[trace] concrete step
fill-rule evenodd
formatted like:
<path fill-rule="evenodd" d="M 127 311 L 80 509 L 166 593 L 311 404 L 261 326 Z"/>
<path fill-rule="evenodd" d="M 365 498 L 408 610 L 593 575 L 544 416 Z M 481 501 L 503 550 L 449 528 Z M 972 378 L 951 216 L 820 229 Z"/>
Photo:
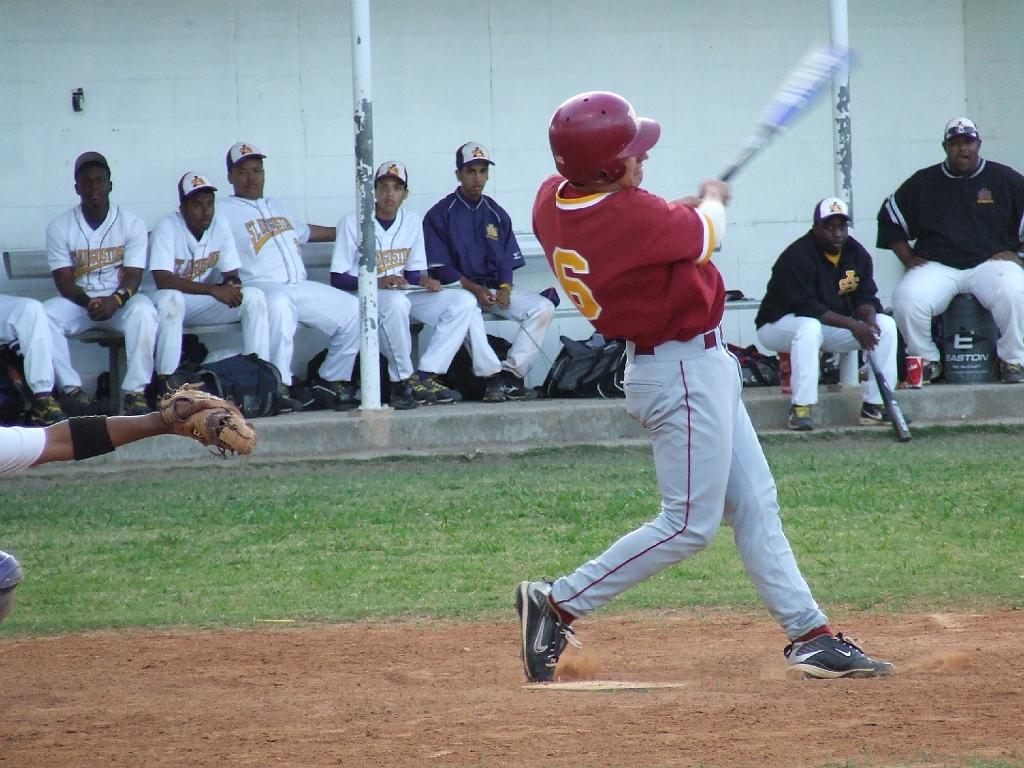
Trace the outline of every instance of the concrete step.
<path fill-rule="evenodd" d="M 624 400 L 585 400 L 551 399 L 494 404 L 472 403 L 417 408 L 411 411 L 346 412 L 312 411 L 252 420 L 260 440 L 254 456 L 264 459 L 319 458 L 488 451 L 581 444 L 647 440 L 643 429 L 625 413 Z M 1024 386 L 995 384 L 975 385 L 933 385 L 916 390 L 901 390 L 897 394 L 905 413 L 914 420 L 911 428 L 939 424 L 1024 423 Z M 130 462 L 164 462 L 206 458 L 208 450 L 194 442 L 167 435 L 122 447 L 114 455 L 97 458 L 89 463 L 115 465 Z M 862 392 L 860 386 L 838 388 L 822 387 L 814 412 L 818 431 L 857 428 Z M 744 389 L 744 401 L 754 426 L 759 433 L 785 431 L 790 401 L 776 387 Z"/>

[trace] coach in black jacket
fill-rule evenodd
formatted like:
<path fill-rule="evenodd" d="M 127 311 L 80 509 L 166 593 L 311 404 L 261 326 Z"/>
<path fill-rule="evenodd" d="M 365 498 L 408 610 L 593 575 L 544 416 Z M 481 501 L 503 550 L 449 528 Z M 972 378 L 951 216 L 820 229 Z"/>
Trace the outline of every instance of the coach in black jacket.
<path fill-rule="evenodd" d="M 896 388 L 896 325 L 892 318 L 881 313 L 870 254 L 848 234 L 850 218 L 847 205 L 841 199 L 832 197 L 815 204 L 812 229 L 788 246 L 777 259 L 755 322 L 759 344 L 771 350 L 791 353 L 792 406 L 789 417 L 789 429 L 804 431 L 813 429 L 813 406 L 817 403 L 820 351 L 846 352 L 862 349 L 873 351 L 889 385 Z M 886 425 L 888 419 L 876 384 L 871 376 L 865 387 L 860 419 L 863 425 Z"/>

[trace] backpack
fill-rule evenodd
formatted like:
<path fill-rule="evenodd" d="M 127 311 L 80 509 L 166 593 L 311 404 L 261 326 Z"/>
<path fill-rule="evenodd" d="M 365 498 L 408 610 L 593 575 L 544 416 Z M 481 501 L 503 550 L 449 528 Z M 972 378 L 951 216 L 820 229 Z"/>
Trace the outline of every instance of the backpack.
<path fill-rule="evenodd" d="M 744 348 L 731 344 L 727 344 L 728 349 L 737 359 L 741 367 L 743 386 L 776 386 L 780 384 L 779 364 L 778 357 L 763 355 L 754 344 Z"/>
<path fill-rule="evenodd" d="M 473 371 L 471 354 L 466 344 L 463 344 L 453 358 L 448 370 L 444 375 L 439 377 L 445 385 L 459 392 L 463 397 L 463 401 L 482 401 L 486 386 L 486 379 L 475 375 Z M 504 338 L 488 334 L 487 339 L 499 360 L 505 361 L 512 344 Z"/>
<path fill-rule="evenodd" d="M 591 397 L 612 398 L 625 396 L 623 383 L 626 360 L 626 342 L 619 339 L 607 339 L 596 331 L 588 340 L 574 340 L 561 335 L 562 347 L 541 387 L 546 397 L 581 398 Z"/>
<path fill-rule="evenodd" d="M 14 426 L 27 424 L 33 401 L 33 396 L 24 379 L 24 359 L 14 346 L 4 343 L 0 348 L 0 424 Z"/>
<path fill-rule="evenodd" d="M 215 362 L 205 363 L 197 372 L 202 379 L 206 391 L 234 402 L 242 411 L 244 416 L 248 418 L 276 415 L 279 411 L 281 395 L 279 389 L 282 382 L 280 374 L 274 365 L 259 358 L 254 354 L 231 356 Z"/>

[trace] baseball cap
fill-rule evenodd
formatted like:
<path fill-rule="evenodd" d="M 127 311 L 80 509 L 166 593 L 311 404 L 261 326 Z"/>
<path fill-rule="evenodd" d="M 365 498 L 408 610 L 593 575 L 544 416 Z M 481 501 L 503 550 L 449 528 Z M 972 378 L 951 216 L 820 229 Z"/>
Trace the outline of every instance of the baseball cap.
<path fill-rule="evenodd" d="M 813 216 L 813 222 L 815 225 L 828 218 L 836 216 L 843 216 L 847 221 L 851 220 L 847 204 L 842 199 L 835 197 L 827 197 L 815 205 Z"/>
<path fill-rule="evenodd" d="M 79 172 L 82 167 L 89 164 L 96 164 L 101 166 L 107 170 L 108 174 L 110 173 L 110 167 L 105 157 L 98 152 L 92 151 L 87 151 L 78 156 L 74 165 L 74 177 L 77 178 Z"/>
<path fill-rule="evenodd" d="M 183 174 L 178 183 L 179 201 L 183 201 L 192 194 L 204 190 L 208 190 L 216 192 L 217 188 L 202 174 L 190 170 Z"/>
<path fill-rule="evenodd" d="M 943 141 L 947 141 L 953 138 L 963 136 L 973 140 L 980 140 L 980 135 L 974 121 L 964 116 L 954 118 L 947 122 L 944 131 L 944 136 Z"/>
<path fill-rule="evenodd" d="M 234 165 L 243 160 L 251 157 L 262 158 L 267 156 L 253 145 L 243 142 L 239 142 L 232 145 L 228 151 L 226 158 L 227 171 L 230 173 Z"/>
<path fill-rule="evenodd" d="M 457 169 L 461 169 L 466 164 L 476 161 L 482 161 L 491 165 L 495 164 L 490 158 L 490 152 L 483 145 L 473 142 L 467 142 L 458 148 L 456 152 L 456 165 Z"/>
<path fill-rule="evenodd" d="M 386 161 L 377 168 L 374 178 L 375 183 L 382 178 L 390 176 L 398 179 L 407 185 L 408 181 L 407 169 L 403 164 L 396 161 Z"/>

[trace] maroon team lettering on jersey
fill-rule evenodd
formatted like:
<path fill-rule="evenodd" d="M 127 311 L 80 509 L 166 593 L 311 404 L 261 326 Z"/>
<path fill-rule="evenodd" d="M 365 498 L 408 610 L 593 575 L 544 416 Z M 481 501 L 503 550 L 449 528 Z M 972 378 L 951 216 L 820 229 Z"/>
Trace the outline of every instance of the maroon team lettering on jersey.
<path fill-rule="evenodd" d="M 541 185 L 533 208 L 533 227 L 549 262 L 567 295 L 604 336 L 634 340 L 639 345 L 652 347 L 669 340 L 688 340 L 719 325 L 724 309 L 724 282 L 710 258 L 717 242 L 711 221 L 695 208 L 667 201 L 638 187 L 593 194 L 580 193 L 562 177 L 554 174 Z"/>

